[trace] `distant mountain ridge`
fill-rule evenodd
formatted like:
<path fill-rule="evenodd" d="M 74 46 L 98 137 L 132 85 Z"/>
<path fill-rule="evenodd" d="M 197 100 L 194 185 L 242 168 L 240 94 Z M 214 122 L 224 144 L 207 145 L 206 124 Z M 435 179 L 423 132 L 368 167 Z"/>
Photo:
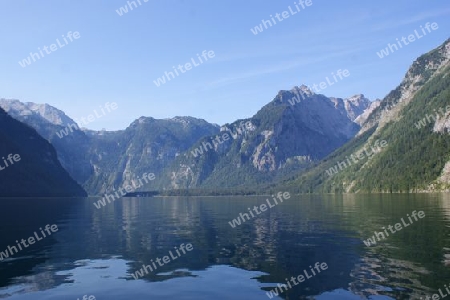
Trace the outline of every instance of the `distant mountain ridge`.
<path fill-rule="evenodd" d="M 89 155 L 91 164 L 95 170 L 93 175 L 84 183 L 85 188 L 93 194 L 107 192 L 121 184 L 130 182 L 130 174 L 139 175 L 150 172 L 156 174 L 156 179 L 140 190 L 151 189 L 159 189 L 166 169 L 177 157 L 187 150 L 191 145 L 204 136 L 219 133 L 219 126 L 207 122 L 203 120 L 190 117 L 177 117 L 173 119 L 160 120 L 149 117 L 142 117 L 135 121 L 126 130 L 111 132 L 98 132 L 90 131 L 86 132 L 91 140 Z"/>
<path fill-rule="evenodd" d="M 129 182 L 129 174 L 141 175 L 150 171 L 157 174 L 178 155 L 202 136 L 212 134 L 219 131 L 219 126 L 194 117 L 176 117 L 168 119 L 159 120 L 149 117 L 142 117 L 133 122 L 127 129 L 116 131 L 95 131 L 75 128 L 61 139 L 57 134 L 75 122 L 63 112 L 47 104 L 23 103 L 17 100 L 0 99 L 0 107 L 5 107 L 10 115 L 34 128 L 57 149 L 59 159 L 64 167 L 78 183 L 82 184 L 92 195 L 114 190 L 118 185 Z M 140 139 L 134 143 L 133 138 Z M 138 160 L 134 160 L 138 156 L 142 157 Z M 159 178 L 154 181 L 158 182 Z"/>
<path fill-rule="evenodd" d="M 104 193 L 115 189 L 119 185 L 127 182 L 131 173 L 137 175 L 147 172 L 156 173 L 156 178 L 145 189 L 159 189 L 235 187 L 250 184 L 264 184 L 281 177 L 303 169 L 322 158 L 357 134 L 359 127 L 353 120 L 370 106 L 370 101 L 361 94 L 346 99 L 338 98 L 330 98 L 314 93 L 304 85 L 288 91 L 280 91 L 276 97 L 253 117 L 220 126 L 190 117 L 175 117 L 170 119 L 158 120 L 148 117 L 142 117 L 133 122 L 127 129 L 111 132 L 84 130 L 76 130 L 62 139 L 55 136 L 63 127 L 75 123 L 64 112 L 45 104 L 24 103 L 14 100 L 0 99 L 0 106 L 6 108 L 11 115 L 35 128 L 40 134 L 55 145 L 60 160 L 69 173 L 92 194 Z M 220 144 L 213 142 L 215 149 L 203 153 L 196 157 L 192 153 L 202 145 L 206 145 L 213 139 L 228 132 L 231 139 Z M 252 125 L 252 130 L 245 130 L 241 134 L 242 124 L 248 122 Z"/>
<path fill-rule="evenodd" d="M 63 138 L 55 138 L 57 131 L 73 121 L 61 111 L 50 106 L 2 99 L 0 103 L 12 116 L 34 128 L 56 147 L 61 165 L 92 195 L 112 191 L 131 180 L 129 176 L 152 172 L 157 178 L 140 190 L 205 189 L 244 189 L 257 186 L 261 192 L 268 186 L 299 192 L 415 191 L 448 188 L 450 176 L 450 111 L 436 115 L 436 111 L 449 105 L 450 40 L 444 44 L 414 61 L 400 85 L 383 99 L 372 102 L 360 93 L 345 99 L 316 94 L 304 85 L 281 91 L 252 117 L 221 126 L 191 117 L 177 117 L 161 120 L 142 116 L 123 130 L 110 132 L 106 131 L 76 130 Z M 351 156 L 384 140 L 388 146 L 369 159 L 356 160 Z M 251 124 L 245 131 L 242 124 Z M 424 152 L 428 157 L 422 158 Z"/>

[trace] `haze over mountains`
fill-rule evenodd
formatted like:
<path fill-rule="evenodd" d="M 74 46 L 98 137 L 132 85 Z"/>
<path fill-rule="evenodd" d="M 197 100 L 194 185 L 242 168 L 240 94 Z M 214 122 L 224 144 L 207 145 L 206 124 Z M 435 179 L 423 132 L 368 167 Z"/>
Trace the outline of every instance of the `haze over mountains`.
<path fill-rule="evenodd" d="M 154 173 L 157 178 L 139 190 L 206 189 L 256 189 L 260 192 L 280 184 L 295 192 L 338 192 L 426 190 L 447 188 L 450 168 L 448 125 L 449 113 L 419 129 L 415 128 L 414 123 L 420 116 L 450 104 L 449 89 L 449 73 L 450 48 L 448 39 L 442 46 L 416 59 L 401 84 L 383 99 L 372 102 L 361 94 L 345 99 L 316 94 L 304 85 L 281 91 L 252 117 L 221 126 L 191 117 L 178 117 L 160 120 L 149 117 L 141 117 L 124 130 L 110 131 L 74 130 L 61 138 L 57 135 L 74 121 L 60 110 L 46 104 L 24 103 L 17 100 L 0 99 L 0 106 L 12 117 L 32 127 L 55 148 L 61 165 L 91 196 L 113 191 L 143 173 Z M 378 139 L 385 139 L 390 146 L 372 158 L 340 168 L 336 174 L 327 177 L 326 171 Z M 219 139 L 228 133 L 233 138 Z M 252 124 L 247 129 L 242 124 Z M 429 153 L 427 157 L 422 157 L 422 153 Z"/>
<path fill-rule="evenodd" d="M 61 134 L 65 127 L 74 123 L 65 113 L 46 104 L 24 103 L 17 100 L 0 99 L 0 107 L 4 108 L 10 115 L 34 128 L 46 139 L 54 145 L 61 163 L 71 175 L 75 179 L 91 194 L 96 194 L 108 192 L 127 182 L 132 174 L 136 175 L 151 172 L 156 174 L 156 179 L 145 189 L 159 189 L 233 187 L 267 183 L 280 176 L 303 169 L 324 157 L 353 137 L 360 128 L 353 120 L 370 106 L 370 101 L 362 95 L 356 95 L 348 99 L 332 98 L 312 93 L 305 85 L 288 91 L 280 91 L 273 101 L 262 108 L 254 117 L 221 126 L 191 117 L 176 117 L 172 119 L 158 120 L 148 117 L 141 117 L 124 130 L 111 132 L 74 129 L 65 136 Z M 236 133 L 233 138 L 216 147 L 212 150 L 196 156 L 192 154 L 195 149 L 227 130 Z M 239 128 L 244 122 L 250 122 L 254 128 L 239 135 Z M 301 101 L 291 106 L 289 100 L 301 93 L 305 95 Z"/>

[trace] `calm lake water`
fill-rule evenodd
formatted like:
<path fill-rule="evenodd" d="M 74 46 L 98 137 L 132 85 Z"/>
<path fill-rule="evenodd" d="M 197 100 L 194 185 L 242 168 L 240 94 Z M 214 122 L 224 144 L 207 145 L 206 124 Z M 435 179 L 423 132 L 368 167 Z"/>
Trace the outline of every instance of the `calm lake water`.
<path fill-rule="evenodd" d="M 83 295 L 93 296 L 97 299 L 269 299 L 267 292 L 290 279 L 302 274 L 317 262 L 327 264 L 328 268 L 285 291 L 272 299 L 418 299 L 435 293 L 450 283 L 450 194 L 434 194 L 430 195 L 357 195 L 343 196 L 321 195 L 292 197 L 233 229 L 229 223 L 241 213 L 248 212 L 247 208 L 266 203 L 266 197 L 249 197 L 133 198 L 117 201 L 100 209 L 93 207 L 94 199 L 3 199 L 0 214 L 0 251 L 4 251 L 22 238 L 26 239 L 47 224 L 57 224 L 59 231 L 0 262 L 0 298 L 15 299 L 82 299 Z M 369 247 L 363 242 L 385 227 L 399 223 L 415 210 L 424 211 L 426 216 L 380 241 L 374 246 Z M 135 280 L 132 275 L 142 267 L 168 255 L 183 243 L 192 244 L 193 249 Z"/>

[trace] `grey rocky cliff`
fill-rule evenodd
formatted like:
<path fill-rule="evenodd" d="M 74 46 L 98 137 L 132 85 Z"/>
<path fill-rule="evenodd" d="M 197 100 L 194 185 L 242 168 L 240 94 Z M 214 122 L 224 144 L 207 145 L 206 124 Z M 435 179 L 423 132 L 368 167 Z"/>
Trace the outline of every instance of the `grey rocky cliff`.
<path fill-rule="evenodd" d="M 330 98 L 313 92 L 304 85 L 290 90 L 280 91 L 274 99 L 260 110 L 253 117 L 220 126 L 193 117 L 177 117 L 161 120 L 148 117 L 140 117 L 124 130 L 112 131 L 75 130 L 63 138 L 56 137 L 56 132 L 74 122 L 61 111 L 50 106 L 16 101 L 1 101 L 0 105 L 6 107 L 11 115 L 36 129 L 40 134 L 54 145 L 58 153 L 58 157 L 65 169 L 91 194 L 101 194 L 114 191 L 145 173 L 154 173 L 156 178 L 139 190 L 186 188 L 197 188 L 235 187 L 250 184 L 262 184 L 302 170 L 324 157 L 342 145 L 354 136 L 361 127 L 353 121 L 372 104 L 362 93 L 349 98 Z M 196 156 L 192 152 L 209 143 L 211 147 Z M 229 139 L 218 142 L 211 142 L 217 137 L 228 133 Z"/>
<path fill-rule="evenodd" d="M 196 188 L 233 187 L 263 183 L 304 169 L 312 163 L 321 159 L 342 145 L 354 136 L 359 131 L 359 126 L 353 121 L 358 115 L 368 108 L 371 102 L 361 94 L 346 99 L 338 98 L 329 98 L 323 95 L 316 94 L 303 85 L 287 91 L 280 91 L 274 99 L 251 118 L 234 122 L 228 126 L 231 130 L 235 130 L 244 122 L 250 122 L 254 127 L 233 139 L 225 142 L 197 157 L 192 156 L 192 151 L 201 147 L 203 142 L 212 140 L 214 136 L 208 137 L 198 143 L 176 160 L 170 171 L 170 177 L 164 188 Z"/>

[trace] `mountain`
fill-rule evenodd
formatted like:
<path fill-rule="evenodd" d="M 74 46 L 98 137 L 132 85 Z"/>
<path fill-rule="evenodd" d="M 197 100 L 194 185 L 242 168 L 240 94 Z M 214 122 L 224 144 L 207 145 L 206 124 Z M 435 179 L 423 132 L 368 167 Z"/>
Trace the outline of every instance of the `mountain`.
<path fill-rule="evenodd" d="M 146 173 L 154 173 L 156 178 L 140 190 L 159 188 L 162 179 L 161 175 L 172 162 L 202 137 L 217 133 L 219 129 L 218 125 L 211 124 L 203 120 L 190 117 L 177 117 L 170 119 L 159 120 L 149 117 L 142 117 L 135 121 L 125 130 L 113 132 L 103 132 L 85 131 L 91 141 L 90 149 L 88 154 L 94 173 L 84 185 L 90 193 L 95 194 L 109 192 L 125 184 L 131 184 L 131 180 Z"/>
<path fill-rule="evenodd" d="M 450 137 L 449 133 L 450 125 L 450 38 L 439 47 L 419 57 L 411 66 L 399 86 L 388 94 L 380 103 L 370 107 L 371 113 L 367 116 L 360 115 L 361 128 L 356 137 L 333 153 L 307 172 L 293 177 L 280 185 L 286 188 L 298 192 L 392 192 L 441 190 L 450 188 Z M 385 147 L 377 147 L 382 141 L 386 141 Z"/>
<path fill-rule="evenodd" d="M 110 132 L 85 130 L 77 128 L 67 129 L 75 122 L 61 111 L 46 104 L 22 103 L 17 100 L 0 99 L 0 106 L 8 110 L 12 116 L 36 129 L 41 135 L 55 146 L 62 165 L 91 195 L 111 192 L 146 173 L 155 173 L 155 178 L 139 190 L 149 190 L 197 188 L 226 188 L 265 184 L 303 170 L 321 159 L 352 138 L 361 127 L 353 121 L 370 106 L 371 102 L 361 94 L 346 99 L 338 98 L 329 98 L 323 95 L 316 94 L 304 85 L 288 91 L 280 91 L 275 98 L 251 118 L 237 121 L 220 127 L 202 120 L 190 117 L 177 117 L 170 119 L 159 120 L 148 117 L 141 117 L 124 130 Z M 220 139 L 227 135 L 227 140 Z"/>
<path fill-rule="evenodd" d="M 17 100 L 0 99 L 0 107 L 4 108 L 16 119 L 34 128 L 38 133 L 52 144 L 57 151 L 60 162 L 73 178 L 87 190 L 89 194 L 94 195 L 110 192 L 125 184 L 130 184 L 131 180 L 146 173 L 154 173 L 156 178 L 145 188 L 158 188 L 161 181 L 159 174 L 179 155 L 190 147 L 202 137 L 217 133 L 219 129 L 219 125 L 211 124 L 203 120 L 190 117 L 176 117 L 169 119 L 159 120 L 151 118 L 141 117 L 124 130 L 114 131 L 96 131 L 81 129 L 74 125 L 74 121 L 63 112 L 47 104 L 23 103 Z"/>
<path fill-rule="evenodd" d="M 62 197 L 87 196 L 86 192 L 71 178 L 61 165 L 57 158 L 56 151 L 49 142 L 44 139 L 32 128 L 16 120 L 7 114 L 4 110 L 0 108 L 0 157 L 2 157 L 0 164 L 0 196 L 5 197 Z"/>
<path fill-rule="evenodd" d="M 343 108 L 341 107 L 341 112 L 344 108 L 347 113 L 347 117 L 352 121 L 353 121 L 366 111 L 368 110 L 368 109 L 372 104 L 372 102 L 367 98 L 365 98 L 363 94 L 359 94 L 352 97 L 346 99 L 336 98 L 330 98 L 335 104 L 337 106 L 344 106 Z"/>
<path fill-rule="evenodd" d="M 382 100 L 378 99 L 370 103 L 369 107 L 362 112 L 358 117 L 354 119 L 354 122 L 360 125 L 365 123 L 371 114 L 376 108 L 380 106 Z"/>
<path fill-rule="evenodd" d="M 219 134 L 203 138 L 187 151 L 178 157 L 165 175 L 166 181 L 163 187 L 167 189 L 177 189 L 202 188 L 207 189 L 248 187 L 263 184 L 277 180 L 288 174 L 298 173 L 324 157 L 352 138 L 360 129 L 359 125 L 353 122 L 356 117 L 369 107 L 371 102 L 362 95 L 357 95 L 348 99 L 330 98 L 313 92 L 304 85 L 290 90 L 280 91 L 275 98 L 251 118 L 224 125 Z M 221 135 L 229 134 L 228 140 L 220 139 Z"/>
<path fill-rule="evenodd" d="M 14 99 L 8 99 L 0 98 L 0 105 L 8 114 L 14 118 L 24 120 L 37 120 L 50 122 L 52 124 L 62 126 L 67 126 L 75 121 L 66 116 L 64 112 L 54 107 L 47 104 L 37 104 L 30 102 L 23 103 L 18 100 Z"/>
<path fill-rule="evenodd" d="M 0 107 L 4 109 L 10 116 L 34 128 L 37 132 L 54 146 L 57 152 L 58 158 L 62 165 L 79 184 L 83 184 L 93 175 L 93 169 L 86 154 L 89 152 L 91 142 L 88 136 L 81 130 L 72 125 L 76 123 L 62 111 L 47 104 L 37 104 L 30 102 L 24 103 L 17 100 L 0 99 Z M 63 138 L 58 137 L 58 133 L 68 130 L 68 126 L 72 126 L 70 131 L 67 135 L 63 134 Z"/>

